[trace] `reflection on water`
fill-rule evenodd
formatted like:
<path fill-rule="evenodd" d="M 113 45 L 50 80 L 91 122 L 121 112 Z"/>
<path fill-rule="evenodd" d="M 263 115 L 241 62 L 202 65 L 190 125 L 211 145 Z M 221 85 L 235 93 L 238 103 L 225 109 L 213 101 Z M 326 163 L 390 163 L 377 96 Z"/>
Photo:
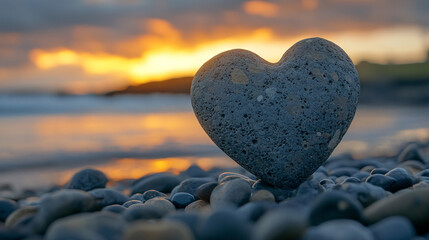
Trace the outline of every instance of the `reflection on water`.
<path fill-rule="evenodd" d="M 180 172 L 184 170 L 192 164 L 197 164 L 206 170 L 214 166 L 238 166 L 218 149 L 200 127 L 191 109 L 189 98 L 182 96 L 178 97 L 150 96 L 152 97 L 109 99 L 98 98 L 75 101 L 68 99 L 66 104 L 60 99 L 48 110 L 37 109 L 37 100 L 28 101 L 31 106 L 31 114 L 25 109 L 26 103 L 20 102 L 21 110 L 9 107 L 14 112 L 0 111 L 0 183 L 11 182 L 18 186 L 26 186 L 56 182 L 65 183 L 74 172 L 84 167 L 94 167 L 106 172 L 111 179 L 137 178 L 148 173 L 164 171 Z M 358 157 L 382 153 L 396 153 L 399 145 L 406 141 L 427 141 L 429 137 L 429 108 L 361 107 L 358 110 L 349 130 L 335 151 L 334 155 L 349 152 Z M 84 108 L 86 101 L 92 107 L 88 110 Z M 144 110 L 138 111 L 140 104 Z M 157 104 L 156 108 L 147 106 Z M 93 111 L 100 108 L 104 111 Z"/>

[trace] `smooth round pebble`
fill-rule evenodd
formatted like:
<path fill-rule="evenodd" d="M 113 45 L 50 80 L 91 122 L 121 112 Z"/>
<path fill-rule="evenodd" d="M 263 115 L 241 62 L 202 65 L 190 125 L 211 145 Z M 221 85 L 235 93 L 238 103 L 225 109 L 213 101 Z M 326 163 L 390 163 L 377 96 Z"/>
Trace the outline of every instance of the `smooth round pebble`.
<path fill-rule="evenodd" d="M 184 208 L 191 203 L 195 201 L 195 197 L 191 194 L 184 192 L 179 192 L 175 194 L 174 195 L 171 200 L 174 205 L 178 208 Z"/>
<path fill-rule="evenodd" d="M 153 198 L 161 197 L 166 198 L 167 196 L 167 195 L 161 192 L 154 190 L 147 190 L 149 191 L 145 191 L 142 195 L 141 193 L 142 196 L 141 196 L 143 200 L 140 200 L 144 202 Z M 135 199 L 138 200 L 140 199 Z"/>
<path fill-rule="evenodd" d="M 329 191 L 323 193 L 319 196 L 317 198 L 313 204 L 312 204 L 309 217 L 311 225 L 318 225 L 324 222 L 335 219 L 352 219 L 360 221 L 362 217 L 363 208 L 361 204 L 356 200 L 349 195 L 343 192 L 339 191 Z"/>
<path fill-rule="evenodd" d="M 232 206 L 237 207 L 242 205 L 248 202 L 250 198 L 251 194 L 251 188 L 248 182 L 240 178 L 238 178 L 223 183 L 218 185 L 213 191 L 210 198 L 210 203 L 212 208 L 214 209 L 228 206 Z"/>
<path fill-rule="evenodd" d="M 202 200 L 196 200 L 185 207 L 185 212 L 193 212 L 208 213 L 211 211 L 211 207 L 210 204 Z"/>
<path fill-rule="evenodd" d="M 382 188 L 386 190 L 387 191 L 392 191 L 395 184 L 396 184 L 396 180 L 394 178 L 380 174 L 371 174 L 366 180 L 366 182 L 371 184 Z"/>
<path fill-rule="evenodd" d="M 316 171 L 329 156 L 345 134 L 355 114 L 360 88 L 359 76 L 353 62 L 339 46 L 322 38 L 303 39 L 295 44 L 286 52 L 278 63 L 269 63 L 250 51 L 237 49 L 221 53 L 206 62 L 196 73 L 191 86 L 191 101 L 196 117 L 204 130 L 218 147 L 241 166 L 267 183 L 282 188 L 295 188 Z"/>
<path fill-rule="evenodd" d="M 184 180 L 177 186 L 173 189 L 171 193 L 171 197 L 174 197 L 175 194 L 181 192 L 189 193 L 190 194 L 194 196 L 194 198 L 198 198 L 197 193 L 197 189 L 202 185 L 206 183 L 214 181 L 214 179 L 209 177 L 205 178 L 189 178 L 185 180 Z"/>
<path fill-rule="evenodd" d="M 38 212 L 39 208 L 38 206 L 24 206 L 19 208 L 10 214 L 7 218 L 5 222 L 5 226 L 9 228 L 13 228 L 15 225 L 16 224 L 25 218 L 32 216 L 33 216 Z"/>
<path fill-rule="evenodd" d="M 210 202 L 210 198 L 211 194 L 214 189 L 218 184 L 217 182 L 210 182 L 203 184 L 197 188 L 197 194 L 198 198 L 207 202 Z"/>
<path fill-rule="evenodd" d="M 114 204 L 112 205 L 107 206 L 102 209 L 103 212 L 111 212 L 121 214 L 127 209 L 123 206 L 118 204 Z"/>
<path fill-rule="evenodd" d="M 412 177 L 405 169 L 401 168 L 395 168 L 393 169 L 384 175 L 386 176 L 394 178 L 396 181 L 394 185 L 392 187 L 392 191 L 394 192 L 410 187 L 414 184 L 414 181 Z"/>
<path fill-rule="evenodd" d="M 108 180 L 104 173 L 98 170 L 94 169 L 84 169 L 74 174 L 69 183 L 68 188 L 73 189 L 77 189 L 85 191 L 89 191 L 93 189 L 100 188 L 105 188 L 106 184 L 107 184 Z"/>
<path fill-rule="evenodd" d="M 133 186 L 132 187 L 132 192 L 131 194 L 139 193 L 143 193 L 149 190 L 156 190 L 165 193 L 169 193 L 175 187 L 180 184 L 180 180 L 181 181 L 179 177 L 170 173 L 157 173 L 159 174 L 155 174 L 148 176 L 146 176 L 140 179 L 136 180 Z"/>
<path fill-rule="evenodd" d="M 133 222 L 138 220 L 142 220 L 161 219 L 165 214 L 165 213 L 162 209 L 143 204 L 136 204 L 132 205 L 124 211 L 122 213 L 124 219 L 128 222 Z"/>
<path fill-rule="evenodd" d="M 377 240 L 400 240 L 411 239 L 416 236 L 415 230 L 411 222 L 406 218 L 398 216 L 393 216 L 395 217 L 390 217 L 380 221 L 370 226 L 370 228 L 374 235 Z"/>
<path fill-rule="evenodd" d="M 374 168 L 370 173 L 371 175 L 378 174 L 384 175 L 385 174 L 388 172 L 389 172 L 389 170 L 384 168 Z"/>
<path fill-rule="evenodd" d="M 300 240 L 304 235 L 308 225 L 307 220 L 307 216 L 301 212 L 288 209 L 280 209 L 282 210 L 271 211 L 264 215 L 257 223 L 255 227 L 255 240 L 278 240 L 282 239 L 295 240 Z"/>
<path fill-rule="evenodd" d="M 333 189 L 343 191 L 349 194 L 355 199 L 359 201 L 362 205 L 365 208 L 375 202 L 388 196 L 387 192 L 382 188 L 371 184 L 366 182 L 361 182 L 363 183 L 347 183 L 339 185 L 334 186 Z"/>
<path fill-rule="evenodd" d="M 142 204 L 143 202 L 139 200 L 130 200 L 121 205 L 124 207 L 127 208 L 135 204 Z"/>
<path fill-rule="evenodd" d="M 371 231 L 358 222 L 353 220 L 345 219 L 338 220 L 334 220 L 326 222 L 316 227 L 309 228 L 302 240 L 346 240 L 376 240 L 373 236 Z"/>
<path fill-rule="evenodd" d="M 18 204 L 14 201 L 9 199 L 4 198 L 0 198 L 0 221 L 3 222 L 5 221 L 10 214 L 18 208 Z"/>
<path fill-rule="evenodd" d="M 151 208 L 156 209 L 162 213 L 164 215 L 166 215 L 172 212 L 175 212 L 176 210 L 175 206 L 170 201 L 165 199 L 166 198 L 152 198 L 145 202 L 144 205 L 148 206 Z"/>
<path fill-rule="evenodd" d="M 227 240 L 249 240 L 251 236 L 251 226 L 246 221 L 242 221 L 231 209 L 222 210 L 216 211 L 207 219 L 205 223 L 201 226 L 199 234 L 199 239 L 204 240 L 220 240 L 218 239 Z"/>
<path fill-rule="evenodd" d="M 97 208 L 100 209 L 106 206 L 108 206 L 114 204 L 121 204 L 121 205 L 128 201 L 128 197 L 121 193 L 115 190 L 111 189 L 94 189 L 94 190 L 87 192 L 90 194 L 95 198 L 96 202 Z"/>
<path fill-rule="evenodd" d="M 269 191 L 265 190 L 260 190 L 253 193 L 250 198 L 250 202 L 258 202 L 262 201 L 275 202 L 275 198 L 273 194 Z"/>
<path fill-rule="evenodd" d="M 148 239 L 161 240 L 194 240 L 193 235 L 189 227 L 184 224 L 180 222 L 174 221 L 161 221 L 159 222 L 134 222 L 131 226 L 127 228 L 122 239 L 125 240 L 144 240 Z"/>

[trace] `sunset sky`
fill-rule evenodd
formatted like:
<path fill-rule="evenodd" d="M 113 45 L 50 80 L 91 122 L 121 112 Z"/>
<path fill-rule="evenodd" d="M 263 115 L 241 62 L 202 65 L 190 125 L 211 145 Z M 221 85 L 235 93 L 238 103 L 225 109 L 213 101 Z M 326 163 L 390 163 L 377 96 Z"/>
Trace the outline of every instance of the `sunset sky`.
<path fill-rule="evenodd" d="M 349 54 L 355 63 L 364 60 L 380 63 L 403 63 L 424 61 L 429 47 L 429 0 L 291 0 L 261 1 L 203 0 L 77 0 L 69 1 L 47 0 L 1 0 L 0 5 L 0 92 L 15 91 L 37 91 L 48 92 L 65 91 L 78 94 L 107 91 L 133 84 L 184 76 L 192 76 L 203 63 L 220 52 L 235 48 L 244 48 L 255 52 L 269 61 L 276 62 L 292 44 L 304 38 L 319 36 L 335 42 Z"/>

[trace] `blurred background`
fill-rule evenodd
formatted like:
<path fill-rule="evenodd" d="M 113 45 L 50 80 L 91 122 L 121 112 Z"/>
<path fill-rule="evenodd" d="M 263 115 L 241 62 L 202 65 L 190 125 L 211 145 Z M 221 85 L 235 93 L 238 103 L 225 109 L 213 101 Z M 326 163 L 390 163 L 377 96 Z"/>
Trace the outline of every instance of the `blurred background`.
<path fill-rule="evenodd" d="M 280 0 L 276 1 L 184 0 L 84 0 L 66 1 L 44 0 L 1 0 L 0 5 L 0 188 L 16 187 L 23 188 L 64 183 L 75 171 L 84 167 L 92 167 L 102 170 L 112 179 L 135 178 L 147 173 L 163 171 L 181 172 L 194 163 L 205 169 L 216 167 L 232 167 L 237 165 L 215 146 L 198 124 L 190 106 L 189 90 L 193 75 L 203 63 L 220 52 L 240 47 L 252 51 L 269 61 L 276 62 L 288 48 L 301 39 L 318 36 L 336 43 L 346 51 L 355 63 L 361 78 L 361 95 L 359 107 L 351 127 L 332 156 L 349 152 L 356 158 L 384 154 L 395 154 L 403 143 L 410 141 L 428 142 L 429 136 L 429 0 Z"/>

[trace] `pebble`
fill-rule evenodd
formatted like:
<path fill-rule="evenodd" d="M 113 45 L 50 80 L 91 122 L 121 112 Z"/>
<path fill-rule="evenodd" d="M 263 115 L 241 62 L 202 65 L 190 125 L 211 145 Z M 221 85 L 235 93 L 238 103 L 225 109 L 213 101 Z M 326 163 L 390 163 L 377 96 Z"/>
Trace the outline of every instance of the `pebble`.
<path fill-rule="evenodd" d="M 143 202 L 139 200 L 130 200 L 126 202 L 121 205 L 126 208 L 127 208 L 135 204 L 143 204 Z"/>
<path fill-rule="evenodd" d="M 366 182 L 376 186 L 378 186 L 386 190 L 387 191 L 393 191 L 394 188 L 393 188 L 396 183 L 396 179 L 395 179 L 391 177 L 380 174 L 371 174 L 366 180 Z"/>
<path fill-rule="evenodd" d="M 339 191 L 329 191 L 323 193 L 319 196 L 317 198 L 311 207 L 310 213 L 309 217 L 311 225 L 318 225 L 324 222 L 335 219 L 353 219 L 359 221 L 362 219 L 362 215 L 363 209 L 362 205 L 356 200 L 346 193 Z"/>
<path fill-rule="evenodd" d="M 336 190 L 340 190 L 345 192 L 351 195 L 355 199 L 359 201 L 362 205 L 365 208 L 370 205 L 377 201 L 378 201 L 388 196 L 387 192 L 382 188 L 371 184 L 369 183 L 364 182 L 362 183 L 347 183 L 339 185 L 334 186 L 333 189 Z"/>
<path fill-rule="evenodd" d="M 401 191 L 388 197 L 376 202 L 368 207 L 364 211 L 364 215 L 368 222 L 368 223 L 372 224 L 389 217 L 394 216 L 402 216 L 408 218 L 413 224 L 418 232 L 426 232 L 429 227 L 429 214 L 423 214 L 429 212 L 429 188 L 418 188 L 413 190 L 407 190 Z"/>
<path fill-rule="evenodd" d="M 393 216 L 395 217 L 390 217 L 380 221 L 375 224 L 370 226 L 370 228 L 374 236 L 378 240 L 398 240 L 413 239 L 416 235 L 414 227 L 410 221 L 406 218 L 398 216 Z"/>
<path fill-rule="evenodd" d="M 10 214 L 18 208 L 18 204 L 14 201 L 9 199 L 4 198 L 0 198 L 0 222 L 4 222 Z"/>
<path fill-rule="evenodd" d="M 197 188 L 197 196 L 198 198 L 207 202 L 210 202 L 210 198 L 211 194 L 214 189 L 218 184 L 217 182 L 210 182 L 203 184 Z"/>
<path fill-rule="evenodd" d="M 34 230 L 39 233 L 44 233 L 50 224 L 56 220 L 63 217 L 78 213 L 92 211 L 96 209 L 97 207 L 96 199 L 92 195 L 87 192 L 81 190 L 69 189 L 65 189 L 52 193 L 46 194 L 41 198 L 39 211 L 37 213 L 34 218 Z"/>
<path fill-rule="evenodd" d="M 139 220 L 162 219 L 161 218 L 165 215 L 165 213 L 162 209 L 158 208 L 154 208 L 148 205 L 142 204 L 136 204 L 132 205 L 124 211 L 122 213 L 124 219 L 128 222 L 133 222 Z"/>
<path fill-rule="evenodd" d="M 106 206 L 108 206 L 114 204 L 124 204 L 127 200 L 128 202 L 128 197 L 117 191 L 112 189 L 96 189 L 88 192 L 95 198 L 96 202 L 97 208 L 100 209 Z"/>
<path fill-rule="evenodd" d="M 185 212 L 196 212 L 205 213 L 209 213 L 211 212 L 211 208 L 210 204 L 205 201 L 201 200 L 196 200 L 185 207 Z"/>
<path fill-rule="evenodd" d="M 181 183 L 179 182 L 181 182 L 179 177 L 170 173 L 157 173 L 159 174 L 155 174 L 136 180 L 136 181 L 132 187 L 132 194 L 139 193 L 143 193 L 149 190 L 156 190 L 165 193 L 169 193 L 175 187 Z"/>
<path fill-rule="evenodd" d="M 370 230 L 366 228 L 360 223 L 353 220 L 345 219 L 339 219 L 326 222 L 316 227 L 309 228 L 302 240 L 346 240 L 375 240 Z"/>
<path fill-rule="evenodd" d="M 392 191 L 394 192 L 410 187 L 414 184 L 414 180 L 413 178 L 405 169 L 401 168 L 395 168 L 393 169 L 384 175 L 386 176 L 394 178 L 396 181 L 394 185 L 392 187 Z"/>
<path fill-rule="evenodd" d="M 361 182 L 360 179 L 359 179 L 355 177 L 348 177 L 344 179 L 341 183 L 341 184 L 348 183 L 359 183 Z"/>
<path fill-rule="evenodd" d="M 210 198 L 210 202 L 213 209 L 219 208 L 227 206 L 232 206 L 237 207 L 242 205 L 248 202 L 250 198 L 251 194 L 251 188 L 248 182 L 242 179 L 238 178 L 218 185 L 213 191 Z"/>
<path fill-rule="evenodd" d="M 256 181 L 244 175 L 238 173 L 232 172 L 223 172 L 225 173 L 221 173 L 218 177 L 218 183 L 220 184 L 224 182 L 232 180 L 238 178 L 248 181 L 251 185 Z"/>
<path fill-rule="evenodd" d="M 142 200 L 140 200 L 144 202 L 149 200 L 153 198 L 161 197 L 166 198 L 167 196 L 167 195 L 161 192 L 154 190 L 147 190 L 149 191 L 145 191 L 142 195 L 141 193 Z M 135 199 L 138 200 L 140 199 Z"/>
<path fill-rule="evenodd" d="M 273 194 L 269 191 L 265 190 L 260 190 L 253 193 L 250 198 L 250 202 L 258 202 L 262 201 L 275 202 L 275 198 Z"/>
<path fill-rule="evenodd" d="M 115 213 L 121 214 L 127 209 L 123 206 L 118 204 L 112 204 L 114 205 L 110 205 L 103 208 L 102 211 L 112 212 Z"/>
<path fill-rule="evenodd" d="M 5 222 L 5 226 L 9 228 L 13 228 L 16 224 L 26 218 L 31 217 L 32 217 L 38 212 L 39 208 L 38 206 L 25 206 L 19 208 L 10 214 L 7 218 Z"/>
<path fill-rule="evenodd" d="M 255 227 L 255 240 L 277 240 L 281 239 L 296 240 L 300 240 L 304 235 L 306 231 L 308 223 L 307 222 L 307 216 L 301 212 L 289 209 L 282 209 L 278 211 L 271 211 L 263 216 L 258 222 Z"/>
<path fill-rule="evenodd" d="M 122 219 L 120 215 L 107 212 L 99 212 L 97 213 L 84 213 L 71 216 L 57 220 L 50 226 L 46 234 L 46 240 L 60 240 L 69 239 L 90 240 L 114 240 L 121 239 L 122 234 L 127 224 Z"/>
<path fill-rule="evenodd" d="M 150 199 L 143 204 L 161 212 L 164 216 L 168 214 L 176 211 L 176 209 L 174 205 L 170 201 L 165 199 L 166 198 L 162 198 L 158 197 L 160 198 L 154 198 Z"/>
<path fill-rule="evenodd" d="M 410 143 L 401 151 L 397 158 L 397 162 L 402 163 L 400 162 L 404 162 L 408 160 L 415 160 L 419 161 L 424 164 L 425 164 L 428 162 L 426 158 L 422 153 L 417 143 Z"/>
<path fill-rule="evenodd" d="M 337 168 L 332 170 L 328 172 L 329 174 L 329 176 L 334 176 L 338 177 L 347 176 L 345 177 L 351 176 L 359 171 L 358 169 L 350 167 L 343 167 L 341 168 Z"/>
<path fill-rule="evenodd" d="M 197 189 L 202 185 L 209 182 L 213 182 L 215 180 L 207 176 L 207 178 L 190 178 L 183 181 L 178 185 L 175 187 L 171 193 L 171 197 L 173 197 L 176 193 L 181 192 L 189 193 L 190 194 L 194 196 L 194 198 L 198 198 L 197 193 Z"/>
<path fill-rule="evenodd" d="M 245 221 L 241 221 L 241 219 L 230 209 L 222 209 L 224 210 L 215 211 L 205 222 L 201 227 L 199 233 L 199 239 L 204 240 L 220 240 L 218 239 L 227 240 L 249 240 L 252 235 L 252 230 L 250 224 Z"/>
<path fill-rule="evenodd" d="M 178 208 L 184 208 L 190 204 L 191 203 L 195 201 L 195 197 L 191 194 L 184 192 L 179 192 L 175 194 L 174 195 L 171 200 L 174 205 Z"/>
<path fill-rule="evenodd" d="M 189 168 L 182 172 L 181 171 L 181 175 L 184 175 L 188 177 L 195 178 L 203 178 L 208 176 L 207 172 L 202 169 L 197 165 L 194 164 L 189 167 Z"/>
<path fill-rule="evenodd" d="M 389 170 L 384 168 L 374 168 L 370 173 L 371 175 L 378 174 L 384 175 L 385 174 L 388 172 L 389 172 Z"/>
<path fill-rule="evenodd" d="M 352 177 L 355 177 L 361 180 L 361 181 L 365 181 L 366 179 L 370 174 L 369 172 L 365 172 L 359 171 L 361 172 L 358 172 L 352 175 Z"/>
<path fill-rule="evenodd" d="M 104 173 L 98 170 L 94 169 L 84 169 L 74 174 L 70 181 L 68 188 L 73 189 L 77 189 L 85 191 L 89 191 L 93 189 L 100 188 L 105 188 L 106 184 L 107 184 L 108 180 Z"/>
<path fill-rule="evenodd" d="M 292 189 L 285 189 L 277 188 L 275 187 L 264 183 L 260 180 L 257 180 L 252 186 L 252 191 L 255 192 L 261 190 L 266 190 L 270 192 L 274 195 L 276 201 L 279 202 L 284 200 L 292 196 L 294 192 L 294 190 Z"/>
<path fill-rule="evenodd" d="M 416 160 L 410 160 L 403 162 L 397 166 L 400 168 L 403 168 L 412 174 L 415 174 L 425 169 L 425 165 L 421 162 Z"/>
<path fill-rule="evenodd" d="M 206 220 L 204 216 L 200 214 L 186 212 L 187 213 L 181 212 L 176 213 L 178 214 L 174 214 L 166 216 L 166 217 L 162 220 L 167 222 L 170 221 L 177 222 L 185 224 L 191 231 L 194 237 L 197 239 L 199 233 L 198 232 L 202 225 L 205 221 Z M 197 200 L 200 201 L 202 200 Z"/>
<path fill-rule="evenodd" d="M 184 224 L 180 222 L 176 221 L 161 221 L 159 222 L 136 222 L 132 224 L 129 228 L 127 228 L 124 234 L 123 240 L 144 240 L 148 239 L 165 240 L 193 240 L 194 238 L 192 233 L 190 229 Z"/>
<path fill-rule="evenodd" d="M 277 64 L 268 63 L 255 54 L 245 50 L 232 50 L 219 54 L 204 64 L 195 75 L 191 88 L 191 102 L 199 123 L 216 145 L 241 166 L 269 184 L 282 188 L 295 188 L 304 181 L 325 162 L 346 132 L 355 114 L 360 88 L 359 78 L 354 64 L 343 50 L 335 44 L 322 38 L 313 38 L 300 41 L 291 47 Z M 308 76 L 307 80 L 302 80 L 302 76 Z"/>

